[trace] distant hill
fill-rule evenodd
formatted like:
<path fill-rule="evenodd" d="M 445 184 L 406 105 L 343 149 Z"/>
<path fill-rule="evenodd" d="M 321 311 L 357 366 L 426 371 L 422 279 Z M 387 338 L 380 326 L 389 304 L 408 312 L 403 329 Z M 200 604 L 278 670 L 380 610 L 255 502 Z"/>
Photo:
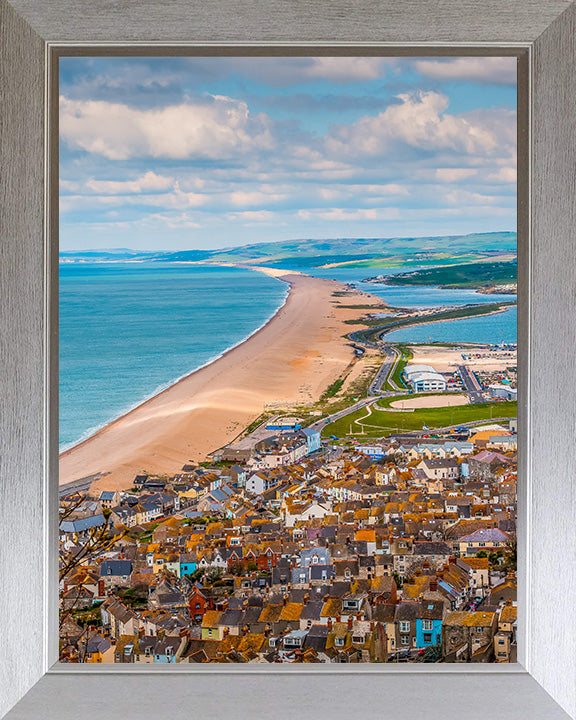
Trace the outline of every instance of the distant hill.
<path fill-rule="evenodd" d="M 490 257 L 508 259 L 516 256 L 516 233 L 507 232 L 451 236 L 424 237 L 304 239 L 245 245 L 240 247 L 211 250 L 187 250 L 163 252 L 143 252 L 128 250 L 97 250 L 60 253 L 61 259 L 90 261 L 118 259 L 164 261 L 201 261 L 264 265 L 280 268 L 328 267 L 341 266 L 367 268 L 390 267 L 416 265 L 445 265 L 470 263 Z"/>
<path fill-rule="evenodd" d="M 133 259 L 145 257 L 155 257 L 160 253 L 156 252 L 150 252 L 140 251 L 124 248 L 106 248 L 104 249 L 92 249 L 80 251 L 60 251 L 58 256 L 62 259 L 85 259 L 89 260 L 106 259 L 114 260 L 129 259 Z"/>
<path fill-rule="evenodd" d="M 342 265 L 360 267 L 371 267 L 402 266 L 408 263 L 423 265 L 428 264 L 450 264 L 458 262 L 472 261 L 492 256 L 505 255 L 516 256 L 517 233 L 503 232 L 457 236 L 386 238 L 344 238 L 319 240 L 305 239 L 255 244 L 209 252 L 209 259 L 215 262 L 254 263 L 276 267 L 317 267 Z M 187 252 L 193 253 L 198 251 L 160 254 L 157 259 L 183 259 Z"/>

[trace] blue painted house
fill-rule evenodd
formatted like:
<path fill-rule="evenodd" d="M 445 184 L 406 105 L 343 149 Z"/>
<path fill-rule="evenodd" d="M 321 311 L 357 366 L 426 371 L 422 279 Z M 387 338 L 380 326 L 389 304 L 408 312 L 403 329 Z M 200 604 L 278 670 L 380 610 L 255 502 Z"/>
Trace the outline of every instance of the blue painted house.
<path fill-rule="evenodd" d="M 420 608 L 416 618 L 416 647 L 420 649 L 436 645 L 441 642 L 442 634 L 442 622 L 444 611 L 444 602 L 440 600 L 427 600 L 423 599 L 420 603 Z"/>
<path fill-rule="evenodd" d="M 197 556 L 194 554 L 182 554 L 180 557 L 178 578 L 181 578 L 186 575 L 190 575 L 194 573 L 197 568 Z"/>
<path fill-rule="evenodd" d="M 165 637 L 164 639 L 158 640 L 153 650 L 154 656 L 154 663 L 171 664 L 176 662 L 176 655 L 182 642 L 182 639 L 178 637 Z"/>

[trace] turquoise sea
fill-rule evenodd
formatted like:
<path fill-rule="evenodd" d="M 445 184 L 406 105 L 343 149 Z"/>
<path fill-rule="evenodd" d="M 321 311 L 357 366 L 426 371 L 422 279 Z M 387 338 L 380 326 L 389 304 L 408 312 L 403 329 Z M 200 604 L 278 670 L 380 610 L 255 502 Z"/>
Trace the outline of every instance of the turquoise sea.
<path fill-rule="evenodd" d="M 60 264 L 59 322 L 59 414 L 60 450 L 65 449 L 189 373 L 213 360 L 251 335 L 264 324 L 284 302 L 287 292 L 287 284 L 255 271 L 227 268 L 159 264 L 91 264 Z"/>
<path fill-rule="evenodd" d="M 67 448 L 191 372 L 212 361 L 259 329 L 285 301 L 287 290 L 285 283 L 255 271 L 222 267 L 206 267 L 153 263 L 60 264 L 60 410 L 60 450 Z M 402 270 L 315 269 L 302 268 L 303 272 L 319 277 L 328 277 L 380 296 L 394 307 L 438 307 L 514 299 L 508 295 L 483 295 L 470 290 L 443 290 L 439 288 L 399 287 L 361 282 L 371 275 L 398 272 Z M 436 341 L 445 342 L 516 343 L 516 310 L 512 309 L 501 314 L 419 326 L 390 333 L 388 339 L 418 342 Z"/>

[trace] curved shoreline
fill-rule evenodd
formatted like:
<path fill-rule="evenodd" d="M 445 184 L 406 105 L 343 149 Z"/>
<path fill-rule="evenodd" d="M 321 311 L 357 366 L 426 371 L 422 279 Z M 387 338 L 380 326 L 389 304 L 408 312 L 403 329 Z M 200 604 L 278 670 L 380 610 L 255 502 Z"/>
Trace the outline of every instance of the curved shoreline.
<path fill-rule="evenodd" d="M 181 383 L 186 381 L 199 373 L 203 370 L 212 366 L 220 360 L 224 359 L 231 353 L 242 346 L 250 340 L 255 337 L 269 325 L 278 315 L 287 302 L 292 288 L 292 283 L 287 280 L 281 280 L 288 285 L 288 290 L 283 302 L 278 308 L 266 321 L 266 322 L 242 340 L 227 349 L 216 357 L 170 383 L 168 386 L 139 402 L 133 407 L 107 422 L 90 434 L 90 436 L 76 442 L 71 446 L 59 452 L 59 458 L 70 453 L 70 452 L 79 448 L 98 436 L 104 431 L 115 426 L 118 422 L 123 420 L 163 395 Z"/>
<path fill-rule="evenodd" d="M 246 339 L 209 364 L 191 373 L 107 425 L 60 455 L 60 484 L 67 484 L 92 475 L 103 476 L 95 483 L 99 489 L 118 489 L 130 487 L 135 475 L 145 471 L 156 474 L 178 472 L 184 464 L 205 459 L 208 453 L 225 444 L 259 415 L 267 404 L 296 405 L 313 403 L 352 361 L 354 353 L 344 336 L 351 329 L 343 320 L 357 317 L 357 312 L 340 307 L 354 298 L 371 303 L 381 311 L 387 307 L 380 298 L 347 288 L 336 281 L 254 266 L 248 268 L 271 274 L 290 285 L 285 302 L 267 322 Z M 334 292 L 346 289 L 346 297 L 335 297 Z"/>
<path fill-rule="evenodd" d="M 268 275 L 288 285 L 283 301 L 269 317 L 262 324 L 241 340 L 230 346 L 201 365 L 171 381 L 168 381 L 142 399 L 136 402 L 110 419 L 95 427 L 86 431 L 80 438 L 59 449 L 59 456 L 63 455 L 93 438 L 102 430 L 136 410 L 187 378 L 216 362 L 233 350 L 249 340 L 274 319 L 277 314 L 287 302 L 291 287 L 290 282 L 270 274 Z M 260 268 L 251 267 L 245 268 L 258 272 Z"/>

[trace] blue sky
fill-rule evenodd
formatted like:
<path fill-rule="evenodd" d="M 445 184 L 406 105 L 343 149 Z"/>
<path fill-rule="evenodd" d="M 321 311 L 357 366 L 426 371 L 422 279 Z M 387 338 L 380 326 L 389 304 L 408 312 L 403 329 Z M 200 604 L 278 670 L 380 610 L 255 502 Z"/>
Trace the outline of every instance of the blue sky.
<path fill-rule="evenodd" d="M 244 58 L 198 58 L 60 58 L 60 244 L 62 250 L 123 247 L 144 250 L 212 248 L 299 238 L 423 236 L 516 230 L 516 58 L 378 58 L 374 57 Z"/>

